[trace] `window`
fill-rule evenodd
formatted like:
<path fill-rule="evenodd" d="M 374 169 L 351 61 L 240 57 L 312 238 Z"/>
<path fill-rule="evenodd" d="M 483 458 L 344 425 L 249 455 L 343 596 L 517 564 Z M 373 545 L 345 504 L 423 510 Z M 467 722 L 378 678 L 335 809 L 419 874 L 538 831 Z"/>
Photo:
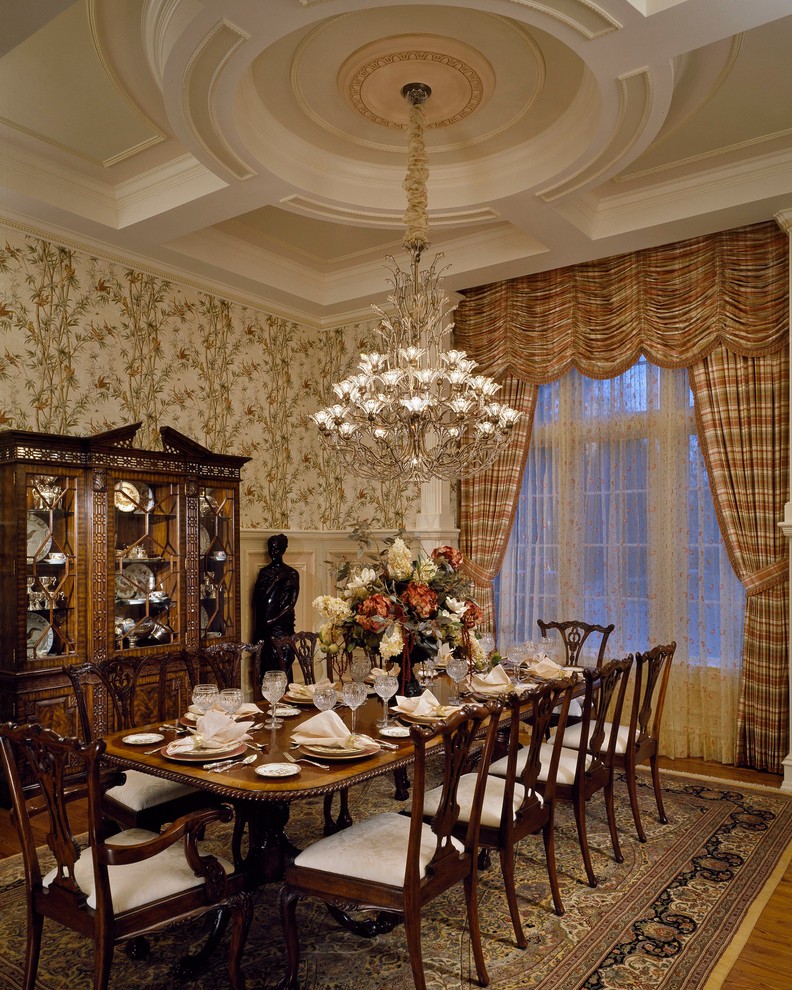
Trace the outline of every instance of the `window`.
<path fill-rule="evenodd" d="M 663 370 L 641 360 L 618 378 L 598 382 L 572 372 L 559 381 L 541 386 L 521 494 L 508 548 L 495 587 L 499 646 L 538 637 L 537 620 L 579 619 L 616 625 L 609 644 L 615 656 L 646 649 L 657 643 L 677 640 L 677 661 L 706 666 L 740 663 L 744 592 L 729 563 L 719 531 L 696 431 L 693 401 L 685 370 Z"/>

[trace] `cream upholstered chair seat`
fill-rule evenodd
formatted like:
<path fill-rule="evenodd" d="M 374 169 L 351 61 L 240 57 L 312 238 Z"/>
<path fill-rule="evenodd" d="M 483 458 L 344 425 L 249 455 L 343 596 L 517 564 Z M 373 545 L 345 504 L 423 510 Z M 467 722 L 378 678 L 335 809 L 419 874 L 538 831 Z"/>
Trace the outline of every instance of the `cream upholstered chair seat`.
<path fill-rule="evenodd" d="M 309 846 L 295 858 L 295 865 L 398 887 L 402 886 L 407 856 L 410 825 L 409 817 L 395 813 L 387 812 L 361 821 L 348 828 L 321 839 Z M 436 848 L 436 836 L 427 824 L 423 831 L 419 859 L 419 875 L 423 877 Z M 451 841 L 462 854 L 465 845 L 452 837 Z"/>
<path fill-rule="evenodd" d="M 502 778 L 495 776 L 488 776 L 481 812 L 481 825 L 494 828 L 498 827 L 502 818 L 505 782 Z M 460 822 L 468 822 L 475 791 L 477 774 L 466 774 L 460 780 L 457 797 L 457 801 L 460 807 L 459 818 Z M 441 795 L 441 787 L 436 787 L 426 793 L 424 801 L 424 813 L 431 816 L 437 811 Z M 522 803 L 525 791 L 522 785 L 517 784 L 514 788 L 512 803 L 513 811 L 515 815 Z"/>
<path fill-rule="evenodd" d="M 114 911 L 121 913 L 140 907 L 154 901 L 186 891 L 204 883 L 196 875 L 186 858 L 183 844 L 171 846 L 154 856 L 141 862 L 120 866 L 108 866 L 108 873 Z M 97 907 L 92 854 L 89 848 L 83 850 L 74 866 L 74 877 L 81 889 L 87 896 L 87 906 L 93 909 Z M 129 829 L 115 835 L 107 842 L 108 846 L 134 846 L 156 837 L 157 833 L 142 829 Z M 57 875 L 57 868 L 53 868 L 42 880 L 44 888 L 48 888 Z M 216 857 L 226 874 L 231 875 L 234 871 L 233 864 L 220 857 Z"/>
<path fill-rule="evenodd" d="M 125 770 L 126 782 L 107 789 L 106 796 L 133 812 L 138 812 L 195 794 L 196 790 L 190 786 L 162 779 L 141 771 Z"/>
<path fill-rule="evenodd" d="M 561 746 L 556 777 L 556 783 L 570 785 L 574 783 L 578 756 L 578 750 Z M 547 772 L 553 753 L 553 746 L 551 742 L 542 744 L 540 757 L 541 767 L 537 780 L 544 782 L 547 780 Z M 507 770 L 507 756 L 491 764 L 490 774 L 500 777 L 505 777 Z M 521 773 L 527 760 L 528 748 L 519 751 L 517 755 L 517 774 Z M 564 739 L 565 743 L 573 727 L 568 727 Z M 586 770 L 591 766 L 591 757 L 586 758 Z"/>
<path fill-rule="evenodd" d="M 563 739 L 563 746 L 571 750 L 575 750 L 579 749 L 581 740 L 581 724 L 576 724 L 566 728 Z M 617 730 L 614 748 L 614 752 L 618 754 L 623 754 L 626 752 L 629 739 L 629 726 L 620 725 Z M 610 740 L 613 724 L 605 721 L 603 728 L 606 740 Z M 554 737 L 554 731 L 551 735 L 551 741 Z"/>

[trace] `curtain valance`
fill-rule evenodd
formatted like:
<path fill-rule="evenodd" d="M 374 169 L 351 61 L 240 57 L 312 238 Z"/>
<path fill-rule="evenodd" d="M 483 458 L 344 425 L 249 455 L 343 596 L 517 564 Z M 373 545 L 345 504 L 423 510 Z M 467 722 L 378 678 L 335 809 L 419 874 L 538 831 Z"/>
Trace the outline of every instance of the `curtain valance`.
<path fill-rule="evenodd" d="M 536 385 L 558 379 L 573 367 L 592 378 L 613 378 L 634 364 L 641 354 L 661 367 L 688 367 L 721 345 L 736 355 L 758 357 L 788 346 L 788 238 L 772 221 L 469 290 L 456 313 L 455 346 L 466 351 L 481 364 L 482 373 L 501 379 L 511 376 Z"/>

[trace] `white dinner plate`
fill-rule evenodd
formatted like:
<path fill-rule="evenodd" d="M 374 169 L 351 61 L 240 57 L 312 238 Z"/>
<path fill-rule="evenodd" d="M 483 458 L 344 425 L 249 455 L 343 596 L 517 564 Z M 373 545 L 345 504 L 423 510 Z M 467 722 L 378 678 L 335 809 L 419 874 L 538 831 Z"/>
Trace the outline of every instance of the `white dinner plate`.
<path fill-rule="evenodd" d="M 253 771 L 260 776 L 270 778 L 279 778 L 297 775 L 301 769 L 299 765 L 290 763 L 270 763 L 256 766 Z"/>
<path fill-rule="evenodd" d="M 123 737 L 122 741 L 127 744 L 132 745 L 152 745 L 163 740 L 165 735 L 153 732 L 143 732 L 139 733 L 134 733 Z"/>
<path fill-rule="evenodd" d="M 222 747 L 212 748 L 203 748 L 191 751 L 169 752 L 168 749 L 170 744 L 164 745 L 160 751 L 162 755 L 170 759 L 185 762 L 208 762 L 219 757 L 223 759 L 230 758 L 243 754 L 247 748 L 245 743 L 232 743 Z"/>
<path fill-rule="evenodd" d="M 27 559 L 39 561 L 48 555 L 52 540 L 50 529 L 41 517 L 28 512 L 26 529 L 27 551 Z"/>
<path fill-rule="evenodd" d="M 154 589 L 154 574 L 148 566 L 138 561 L 125 566 L 123 572 L 116 575 L 115 588 L 117 598 L 132 601 L 138 600 L 145 601 L 145 593 Z"/>
<path fill-rule="evenodd" d="M 44 617 L 36 613 L 32 613 L 27 615 L 27 657 L 43 656 L 49 653 L 54 641 L 54 635 L 52 627 Z"/>

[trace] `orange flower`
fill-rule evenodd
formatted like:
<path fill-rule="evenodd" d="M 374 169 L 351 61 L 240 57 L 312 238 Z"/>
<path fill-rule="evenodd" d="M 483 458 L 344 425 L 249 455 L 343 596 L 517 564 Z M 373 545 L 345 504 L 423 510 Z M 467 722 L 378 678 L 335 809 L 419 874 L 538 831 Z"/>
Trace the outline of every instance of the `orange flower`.
<path fill-rule="evenodd" d="M 422 618 L 429 618 L 436 614 L 438 605 L 436 593 L 427 585 L 423 583 L 409 582 L 402 595 L 403 602 L 411 608 Z"/>
<path fill-rule="evenodd" d="M 458 571 L 463 561 L 463 554 L 458 549 L 445 545 L 433 549 L 431 553 L 431 559 L 438 563 L 442 561 L 448 564 L 452 571 Z"/>
<path fill-rule="evenodd" d="M 463 628 L 472 629 L 480 623 L 483 619 L 483 613 L 480 607 L 473 601 L 467 599 L 465 610 L 461 618 Z"/>
<path fill-rule="evenodd" d="M 376 632 L 381 632 L 390 613 L 390 600 L 382 594 L 375 594 L 370 596 L 361 603 L 356 618 L 357 623 L 365 630 Z"/>

